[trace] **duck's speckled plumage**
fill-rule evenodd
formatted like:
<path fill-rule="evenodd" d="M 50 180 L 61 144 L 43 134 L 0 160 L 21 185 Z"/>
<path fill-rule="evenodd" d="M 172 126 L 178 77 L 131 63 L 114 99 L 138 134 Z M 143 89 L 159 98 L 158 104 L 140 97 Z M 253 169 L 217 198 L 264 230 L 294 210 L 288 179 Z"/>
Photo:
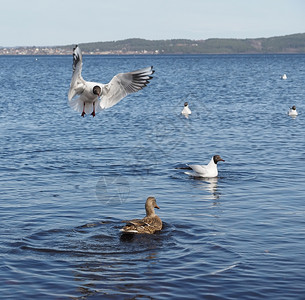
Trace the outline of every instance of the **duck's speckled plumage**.
<path fill-rule="evenodd" d="M 154 208 L 160 209 L 159 208 L 154 197 L 148 197 L 146 201 L 145 207 L 146 211 L 146 216 L 142 219 L 136 219 L 125 221 L 122 222 L 128 223 L 120 230 L 124 233 L 141 233 L 152 234 L 162 229 L 162 222 L 160 218 L 155 214 Z"/>

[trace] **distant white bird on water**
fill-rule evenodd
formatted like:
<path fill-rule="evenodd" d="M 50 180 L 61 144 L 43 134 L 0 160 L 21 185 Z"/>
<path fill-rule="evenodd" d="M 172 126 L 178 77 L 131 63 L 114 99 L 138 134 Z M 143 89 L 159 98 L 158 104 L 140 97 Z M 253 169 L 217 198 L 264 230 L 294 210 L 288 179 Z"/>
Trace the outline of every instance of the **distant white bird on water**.
<path fill-rule="evenodd" d="M 296 106 L 294 105 L 289 109 L 288 114 L 288 115 L 294 117 L 298 115 L 298 113 L 296 109 Z"/>
<path fill-rule="evenodd" d="M 195 172 L 185 172 L 185 174 L 192 176 L 199 177 L 210 178 L 217 177 L 218 175 L 217 163 L 220 161 L 225 161 L 218 155 L 214 155 L 211 159 L 208 165 L 187 165 Z"/>
<path fill-rule="evenodd" d="M 81 112 L 81 117 L 89 113 L 94 117 L 96 113 L 104 109 L 112 107 L 127 95 L 138 91 L 145 87 L 153 77 L 151 75 L 154 73 L 153 66 L 127 73 L 121 73 L 114 76 L 110 82 L 106 84 L 85 81 L 81 76 L 82 68 L 82 54 L 80 49 L 77 44 L 73 50 L 73 72 L 68 95 L 68 100 L 70 107 L 76 111 Z"/>
<path fill-rule="evenodd" d="M 181 110 L 181 114 L 186 115 L 190 115 L 192 113 L 189 107 L 188 106 L 188 102 L 185 102 L 184 105 L 184 107 L 182 111 Z"/>
<path fill-rule="evenodd" d="M 287 79 L 287 75 L 285 74 L 284 73 L 281 77 L 281 79 L 286 80 Z"/>

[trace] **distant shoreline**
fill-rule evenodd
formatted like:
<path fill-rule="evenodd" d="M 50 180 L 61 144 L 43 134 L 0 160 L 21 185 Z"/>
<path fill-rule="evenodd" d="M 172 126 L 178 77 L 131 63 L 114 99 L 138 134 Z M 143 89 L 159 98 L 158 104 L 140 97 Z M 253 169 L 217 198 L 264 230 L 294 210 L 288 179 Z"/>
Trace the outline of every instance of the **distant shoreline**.
<path fill-rule="evenodd" d="M 278 53 L 274 52 L 266 53 L 216 53 L 165 53 L 161 54 L 147 53 L 143 54 L 137 53 L 131 53 L 117 54 L 113 53 L 105 54 L 95 53 L 91 53 L 83 52 L 82 54 L 86 56 L 140 56 L 181 56 L 186 55 L 184 56 L 190 55 L 188 56 L 217 55 L 222 56 L 239 55 L 305 55 L 305 52 L 282 52 Z M 32 57 L 38 56 L 36 57 L 43 56 L 70 56 L 72 55 L 72 51 L 71 49 L 71 53 L 59 54 L 47 54 L 43 53 L 27 54 L 26 53 L 20 54 L 1 54 L 0 52 L 0 57 L 3 56 L 34 56 Z"/>
<path fill-rule="evenodd" d="M 297 54 L 305 54 L 305 33 L 299 33 L 290 35 L 267 38 L 245 39 L 218 39 L 196 40 L 183 39 L 161 40 L 148 40 L 137 38 L 116 41 L 85 43 L 79 43 L 80 47 L 84 55 L 159 55 L 206 54 Z M 0 47 L 0 55 L 71 55 L 74 45 L 64 45 L 66 46 L 35 47 L 37 46 L 21 47 Z"/>

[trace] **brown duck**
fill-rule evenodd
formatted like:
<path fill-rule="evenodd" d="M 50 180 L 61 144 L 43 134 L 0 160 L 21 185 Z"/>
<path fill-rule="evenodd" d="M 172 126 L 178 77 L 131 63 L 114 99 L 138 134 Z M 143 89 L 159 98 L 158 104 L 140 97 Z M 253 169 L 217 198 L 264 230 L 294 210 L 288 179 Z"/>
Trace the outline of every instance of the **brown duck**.
<path fill-rule="evenodd" d="M 127 221 L 122 221 L 126 223 L 126 225 L 121 229 L 119 230 L 123 232 L 124 233 L 141 233 L 152 234 L 162 229 L 162 222 L 160 218 L 155 214 L 155 212 L 154 208 L 160 209 L 159 208 L 154 197 L 148 197 L 146 201 L 145 207 L 146 211 L 146 215 L 147 216 L 142 219 L 135 219 Z"/>

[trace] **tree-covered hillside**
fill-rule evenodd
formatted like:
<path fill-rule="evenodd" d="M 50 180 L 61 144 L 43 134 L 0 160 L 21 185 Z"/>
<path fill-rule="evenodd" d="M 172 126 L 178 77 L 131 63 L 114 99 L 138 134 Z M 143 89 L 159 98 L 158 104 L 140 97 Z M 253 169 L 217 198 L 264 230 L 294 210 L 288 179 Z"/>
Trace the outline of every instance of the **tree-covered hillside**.
<path fill-rule="evenodd" d="M 222 39 L 216 38 L 204 40 L 175 39 L 167 40 L 149 40 L 137 38 L 115 41 L 84 43 L 79 44 L 84 54 L 174 54 L 243 54 L 252 53 L 256 54 L 273 53 L 305 53 L 305 33 L 296 34 L 269 38 L 241 39 Z M 72 49 L 75 45 L 67 45 L 63 46 L 54 46 L 38 47 L 34 46 L 20 47 L 0 47 L 0 55 L 71 55 Z"/>
<path fill-rule="evenodd" d="M 182 39 L 162 40 L 148 40 L 136 38 L 117 41 L 86 43 L 80 44 L 82 51 L 86 53 L 115 53 L 119 54 L 138 53 L 172 54 L 204 54 L 213 53 L 217 54 L 244 53 L 305 53 L 305 33 L 284 36 L 267 38 L 245 39 L 219 39 L 195 40 Z M 63 46 L 62 48 L 71 48 L 73 45 Z"/>

